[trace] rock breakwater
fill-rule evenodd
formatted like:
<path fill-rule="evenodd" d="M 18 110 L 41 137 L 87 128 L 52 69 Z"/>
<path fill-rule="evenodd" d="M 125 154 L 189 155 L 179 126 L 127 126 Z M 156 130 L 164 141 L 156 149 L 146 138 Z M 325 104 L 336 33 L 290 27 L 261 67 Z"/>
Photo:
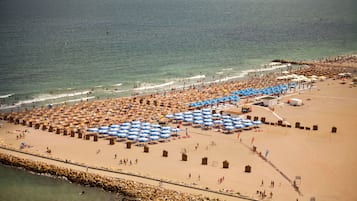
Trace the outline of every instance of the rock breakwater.
<path fill-rule="evenodd" d="M 7 165 L 16 167 L 20 167 L 33 172 L 43 174 L 49 174 L 58 177 L 65 177 L 70 181 L 74 183 L 78 183 L 84 185 L 101 188 L 107 191 L 119 193 L 125 196 L 130 197 L 137 198 L 141 200 L 170 200 L 174 201 L 189 200 L 187 201 L 194 200 L 202 201 L 205 200 L 219 200 L 217 199 L 212 199 L 198 195 L 194 195 L 166 189 L 147 184 L 132 181 L 116 178 L 103 176 L 97 174 L 60 167 L 42 162 L 25 159 L 10 155 L 2 153 L 0 153 L 0 163 Z"/>

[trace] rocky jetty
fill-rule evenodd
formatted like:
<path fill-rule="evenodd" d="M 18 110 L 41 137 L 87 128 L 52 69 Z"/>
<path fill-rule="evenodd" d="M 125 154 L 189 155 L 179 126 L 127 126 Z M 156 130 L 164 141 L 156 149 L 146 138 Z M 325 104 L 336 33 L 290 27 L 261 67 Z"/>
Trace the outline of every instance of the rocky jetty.
<path fill-rule="evenodd" d="M 58 177 L 64 177 L 73 183 L 77 183 L 94 187 L 98 187 L 110 192 L 114 192 L 130 197 L 137 198 L 141 200 L 165 200 L 180 201 L 185 200 L 189 201 L 214 200 L 219 200 L 217 199 L 210 199 L 210 198 L 197 195 L 194 195 L 166 189 L 150 185 L 132 181 L 109 177 L 102 176 L 97 174 L 60 167 L 36 161 L 21 158 L 6 154 L 0 153 L 0 163 L 11 166 L 20 167 L 30 171 L 42 174 L 49 174 Z"/>

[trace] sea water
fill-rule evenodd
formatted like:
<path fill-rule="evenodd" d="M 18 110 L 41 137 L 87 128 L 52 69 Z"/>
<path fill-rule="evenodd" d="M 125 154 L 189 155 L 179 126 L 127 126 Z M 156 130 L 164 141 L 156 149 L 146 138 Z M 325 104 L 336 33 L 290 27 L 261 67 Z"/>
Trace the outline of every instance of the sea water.
<path fill-rule="evenodd" d="M 1 0 L 0 8 L 0 109 L 15 109 L 21 106 L 43 105 L 110 97 L 117 97 L 146 92 L 155 92 L 176 87 L 182 87 L 197 83 L 224 80 L 228 77 L 241 77 L 247 69 L 257 69 L 277 58 L 301 60 L 356 53 L 357 47 L 357 1 L 353 0 L 171 0 L 37 0 Z"/>
<path fill-rule="evenodd" d="M 25 171 L 25 170 L 8 167 L 0 164 L 0 200 L 3 201 L 108 201 L 121 200 L 121 197 L 113 193 L 106 192 L 97 188 L 87 187 L 76 184 L 74 184 L 62 179 L 45 176 L 41 176 Z"/>

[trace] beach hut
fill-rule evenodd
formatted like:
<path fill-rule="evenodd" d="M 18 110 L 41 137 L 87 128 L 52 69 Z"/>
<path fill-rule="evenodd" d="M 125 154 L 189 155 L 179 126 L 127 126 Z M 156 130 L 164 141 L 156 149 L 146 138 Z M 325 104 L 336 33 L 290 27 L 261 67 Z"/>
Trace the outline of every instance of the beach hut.
<path fill-rule="evenodd" d="M 251 166 L 250 165 L 246 165 L 245 168 L 245 172 L 247 173 L 251 173 Z"/>
<path fill-rule="evenodd" d="M 226 159 L 224 162 L 223 160 L 223 168 L 227 169 L 228 167 L 229 169 L 229 163 Z"/>

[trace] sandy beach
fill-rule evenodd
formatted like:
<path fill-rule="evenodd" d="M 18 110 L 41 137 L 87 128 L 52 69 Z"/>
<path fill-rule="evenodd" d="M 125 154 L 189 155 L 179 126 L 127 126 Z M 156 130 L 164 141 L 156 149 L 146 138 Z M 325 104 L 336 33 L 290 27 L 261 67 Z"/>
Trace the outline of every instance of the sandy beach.
<path fill-rule="evenodd" d="M 330 201 L 343 200 L 357 200 L 357 196 L 354 190 L 357 185 L 357 174 L 354 170 L 357 165 L 357 148 L 354 144 L 357 140 L 355 133 L 357 116 L 357 88 L 348 84 L 341 84 L 339 79 L 330 79 L 323 81 L 316 81 L 311 89 L 297 91 L 282 97 L 272 110 L 266 107 L 252 106 L 252 112 L 242 117 L 252 116 L 265 117 L 267 122 L 277 122 L 281 117 L 286 124 L 290 124 L 291 128 L 274 125 L 261 124 L 259 128 L 231 134 L 225 134 L 214 129 L 205 130 L 188 126 L 182 126 L 181 137 L 172 137 L 167 141 L 149 145 L 149 152 L 145 154 L 143 146 L 133 146 L 127 150 L 125 142 L 117 142 L 113 145 L 109 145 L 109 140 L 101 139 L 97 142 L 55 133 L 2 121 L 0 131 L 0 143 L 18 150 L 22 142 L 30 146 L 21 150 L 28 152 L 72 161 L 95 167 L 104 167 L 145 176 L 181 183 L 197 187 L 243 195 L 258 200 L 276 200 L 281 201 L 294 200 L 310 200 L 313 196 L 318 200 Z M 295 107 L 287 104 L 290 98 L 298 98 L 303 100 L 304 105 Z M 222 92 L 220 87 L 202 88 L 207 94 L 212 90 L 217 90 L 217 94 L 222 95 L 230 94 L 228 90 Z M 189 108 L 178 104 L 176 108 L 161 114 L 179 111 L 183 112 Z M 238 200 L 239 198 L 210 194 L 209 197 L 218 197 L 224 200 Z M 310 127 L 311 130 L 295 128 L 295 122 L 300 122 L 302 126 Z M 182 161 L 180 157 L 183 152 L 187 153 L 188 161 Z M 201 165 L 202 157 L 207 157 L 208 161 L 207 165 Z M 244 172 L 246 164 L 251 166 L 251 173 Z M 222 168 L 225 160 L 229 162 L 229 168 Z M 168 151 L 168 157 L 162 157 L 163 150 Z M 18 140 L 19 134 L 26 130 L 26 134 Z M 164 183 L 163 188 L 175 189 L 175 186 L 167 186 Z M 336 133 L 330 132 L 334 125 L 337 129 Z M 150 113 L 154 113 L 158 108 L 150 108 Z M 166 98 L 173 97 L 174 93 L 166 94 Z M 319 126 L 317 131 L 312 130 L 313 125 Z M 190 102 L 199 100 L 195 97 L 188 100 Z M 171 122 L 168 126 L 175 127 L 178 125 Z M 234 89 L 234 84 L 224 87 Z M 266 197 L 262 198 L 259 192 L 265 193 Z M 179 97 L 186 92 L 175 93 Z M 253 145 L 257 148 L 257 152 L 252 151 Z M 185 189 L 179 189 L 193 193 L 198 193 Z M 293 187 L 294 180 L 298 189 Z M 156 117 L 149 120 L 153 121 L 160 117 Z M 259 157 L 259 152 L 266 157 Z M 186 128 L 189 136 L 185 136 Z M 144 100 L 154 97 L 147 96 Z M 52 153 L 46 153 L 49 148 Z M 1 149 L 0 152 L 7 152 Z"/>

